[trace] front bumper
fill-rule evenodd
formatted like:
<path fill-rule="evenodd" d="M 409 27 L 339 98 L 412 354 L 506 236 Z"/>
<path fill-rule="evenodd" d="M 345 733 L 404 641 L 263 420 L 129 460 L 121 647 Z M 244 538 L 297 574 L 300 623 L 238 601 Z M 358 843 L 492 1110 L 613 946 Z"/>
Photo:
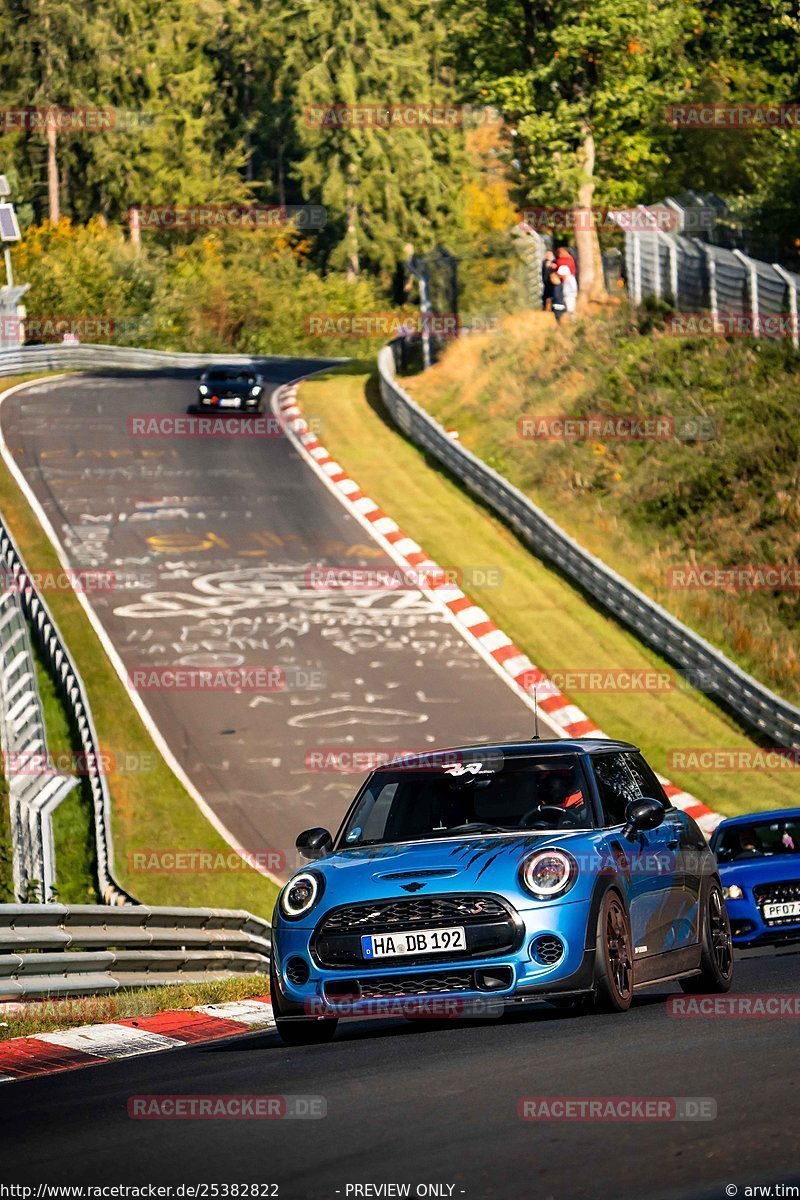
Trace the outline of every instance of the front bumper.
<path fill-rule="evenodd" d="M 800 920 L 779 924 L 772 924 L 765 921 L 759 907 L 753 897 L 746 895 L 739 899 L 727 899 L 726 903 L 734 945 L 740 947 L 752 947 L 760 945 L 777 945 L 782 943 L 800 940 Z"/>
<path fill-rule="evenodd" d="M 277 981 L 286 1005 L 301 1015 L 362 1015 L 398 1012 L 398 1001 L 413 1011 L 415 1004 L 435 1002 L 456 1016 L 491 1000 L 492 1005 L 588 992 L 593 983 L 594 947 L 586 947 L 590 901 L 543 905 L 517 912 L 523 929 L 520 943 L 514 951 L 474 956 L 426 956 L 425 961 L 404 962 L 394 959 L 386 967 L 375 962 L 331 968 L 321 966 L 312 951 L 314 930 L 279 921 L 273 932 L 273 958 Z M 551 956 L 557 939 L 562 951 L 557 961 L 543 962 L 537 957 L 544 946 Z M 297 979 L 307 972 L 304 983 Z"/>
<path fill-rule="evenodd" d="M 210 397 L 198 395 L 195 407 L 198 411 L 209 412 L 222 415 L 240 412 L 256 412 L 261 404 L 261 396 L 255 397 L 230 397 L 226 399 L 236 403 L 213 403 Z"/>

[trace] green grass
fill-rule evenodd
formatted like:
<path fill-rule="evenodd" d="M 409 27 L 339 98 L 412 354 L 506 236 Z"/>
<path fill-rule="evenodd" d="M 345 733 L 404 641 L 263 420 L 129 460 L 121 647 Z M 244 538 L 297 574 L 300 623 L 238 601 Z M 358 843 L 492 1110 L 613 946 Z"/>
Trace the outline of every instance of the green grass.
<path fill-rule="evenodd" d="M 637 312 L 618 304 L 558 331 L 548 314 L 531 314 L 508 321 L 495 338 L 463 339 L 451 347 L 434 369 L 410 383 L 413 396 L 442 423 L 459 431 L 462 442 L 532 498 L 583 545 L 781 695 L 800 704 L 800 590 L 745 590 L 676 587 L 671 571 L 691 564 L 727 568 L 800 563 L 800 440 L 796 415 L 800 406 L 800 357 L 790 344 L 743 338 L 678 337 L 664 331 L 664 310 L 652 305 Z M 519 437 L 519 419 L 540 416 L 586 417 L 597 413 L 661 418 L 683 429 L 689 421 L 701 423 L 708 437 L 698 439 L 545 441 Z"/>
<path fill-rule="evenodd" d="M 372 498 L 443 567 L 494 567 L 501 585 L 468 587 L 474 598 L 539 667 L 549 671 L 602 668 L 669 671 L 666 665 L 609 617 L 593 607 L 559 575 L 533 556 L 502 523 L 464 494 L 457 484 L 391 427 L 378 398 L 376 378 L 335 371 L 301 386 L 300 397 L 304 413 L 321 421 L 327 448 Z M 730 814 L 753 809 L 786 806 L 797 802 L 796 772 L 788 771 L 770 773 L 667 771 L 668 753 L 693 748 L 755 749 L 754 744 L 705 695 L 692 691 L 639 691 L 630 693 L 594 690 L 569 694 L 606 733 L 638 743 L 654 765 L 715 810 Z"/>
<path fill-rule="evenodd" d="M 56 872 L 55 894 L 43 898 L 67 904 L 100 903 L 102 899 L 98 892 L 96 880 L 96 858 L 92 798 L 88 778 L 84 773 L 79 775 L 79 783 L 62 801 L 52 815 Z M 73 764 L 81 764 L 80 740 L 72 727 L 61 694 L 34 644 L 38 688 L 44 716 L 48 750 L 57 766 L 69 773 L 75 773 Z"/>
<path fill-rule="evenodd" d="M 13 878 L 13 856 L 11 834 L 8 785 L 4 776 L 0 772 L 0 903 L 13 903 L 16 899 L 14 891 Z"/>
<path fill-rule="evenodd" d="M 131 760 L 143 763 L 144 770 L 110 772 L 108 779 L 112 802 L 112 827 L 116 874 L 120 883 L 142 903 L 243 908 L 269 918 L 277 891 L 275 884 L 249 867 L 202 874 L 187 872 L 165 874 L 135 870 L 133 854 L 144 851 L 198 850 L 220 852 L 229 849 L 160 756 L 73 592 L 64 590 L 50 592 L 46 599 L 86 686 L 101 747 L 123 748 Z M 61 568 L 54 550 L 5 465 L 0 463 L 0 510 L 24 555 L 29 571 L 57 572 Z M 69 808 L 57 836 L 69 839 Z M 0 391 L 19 380 L 0 380 Z"/>
<path fill-rule="evenodd" d="M 86 997 L 66 998 L 58 997 L 24 1004 L 19 1011 L 14 1011 L 17 1002 L 0 1003 L 0 1041 L 84 1025 L 118 1021 L 124 1018 L 143 1017 L 153 1013 L 191 1008 L 198 1005 L 215 1004 L 266 996 L 269 990 L 268 977 L 264 975 L 249 975 L 205 983 L 191 983 L 122 990 L 112 993 Z"/>

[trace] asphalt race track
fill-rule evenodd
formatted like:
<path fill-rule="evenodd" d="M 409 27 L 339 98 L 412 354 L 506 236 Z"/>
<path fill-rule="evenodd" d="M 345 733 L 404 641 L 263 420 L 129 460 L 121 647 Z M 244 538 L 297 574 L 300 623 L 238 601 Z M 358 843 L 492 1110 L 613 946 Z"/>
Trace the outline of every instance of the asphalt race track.
<path fill-rule="evenodd" d="M 0 1184 L 276 1184 L 260 1194 L 287 1200 L 352 1200 L 395 1195 L 383 1186 L 410 1184 L 409 1196 L 477 1200 L 719 1200 L 751 1184 L 767 1186 L 800 1182 L 800 1031 L 797 1018 L 685 1018 L 670 1015 L 668 986 L 640 995 L 626 1015 L 577 1017 L 543 1005 L 510 1012 L 500 1019 L 433 1024 L 382 1019 L 344 1022 L 330 1046 L 286 1049 L 273 1032 L 153 1054 L 0 1087 Z M 1 410 L 3 433 L 75 566 L 115 572 L 120 585 L 91 599 L 129 671 L 168 666 L 282 667 L 291 686 L 275 693 L 146 691 L 146 704 L 188 774 L 241 845 L 290 852 L 296 832 L 306 824 L 336 824 L 358 776 L 308 771 L 306 755 L 327 748 L 400 750 L 530 734 L 532 714 L 421 594 L 409 589 L 333 595 L 310 587 L 307 570 L 317 564 L 392 566 L 282 438 L 137 438 L 128 434 L 128 417 L 144 413 L 181 414 L 194 396 L 195 378 L 178 372 L 164 376 L 90 376 L 40 384 L 8 399 Z M 128 1115 L 131 1098 L 164 1095 L 321 1097 L 327 1115 L 319 1119 L 139 1120 Z M 699 1102 L 714 1119 L 657 1121 L 522 1121 L 517 1112 L 521 1099 L 613 1097 Z M 739 960 L 735 991 L 762 994 L 796 994 L 800 948 Z M 312 365 L 289 360 L 269 367 L 273 383 L 299 376 Z M 234 1196 L 220 1189 L 199 1196 Z"/>
<path fill-rule="evenodd" d="M 474 651 L 446 616 L 418 591 L 409 588 L 327 592 L 314 586 L 307 570 L 319 565 L 394 569 L 394 565 L 308 468 L 284 436 L 206 438 L 134 436 L 128 419 L 144 414 L 181 415 L 196 398 L 196 372 L 87 376 L 44 382 L 8 397 L 1 409 L 4 440 L 43 506 L 74 568 L 113 574 L 115 587 L 93 592 L 91 601 L 130 674 L 145 671 L 144 702 L 184 770 L 240 846 L 257 856 L 277 852 L 294 869 L 294 840 L 300 829 L 316 823 L 336 827 L 363 771 L 309 773 L 307 754 L 360 750 L 414 751 L 476 740 L 531 736 L 532 712 Z M 150 688 L 153 670 L 170 667 L 281 668 L 286 687 L 279 691 L 180 691 Z M 298 377 L 322 365 L 317 360 L 269 360 L 264 374 L 275 385 Z M 124 762 L 125 747 L 106 748 Z"/>
<path fill-rule="evenodd" d="M 346 1185 L 400 1183 L 454 1186 L 440 1195 L 482 1200 L 679 1200 L 723 1199 L 726 1185 L 769 1184 L 800 1182 L 798 1048 L 797 1018 L 677 1018 L 666 1012 L 666 988 L 641 995 L 627 1015 L 576 1018 L 542 1006 L 495 1021 L 447 1022 L 429 1030 L 401 1020 L 349 1022 L 326 1047 L 288 1050 L 273 1033 L 252 1035 L 223 1044 L 162 1053 L 0 1087 L 0 1140 L 5 1148 L 1 1181 L 101 1184 L 277 1183 L 280 1200 L 346 1200 Z M 606 1097 L 707 1097 L 716 1103 L 717 1119 L 662 1123 L 522 1122 L 516 1114 L 520 1097 Z M 128 1100 L 136 1095 L 322 1095 L 328 1115 L 318 1120 L 136 1120 L 127 1115 Z M 800 952 L 739 961 L 736 992 L 795 993 Z"/>

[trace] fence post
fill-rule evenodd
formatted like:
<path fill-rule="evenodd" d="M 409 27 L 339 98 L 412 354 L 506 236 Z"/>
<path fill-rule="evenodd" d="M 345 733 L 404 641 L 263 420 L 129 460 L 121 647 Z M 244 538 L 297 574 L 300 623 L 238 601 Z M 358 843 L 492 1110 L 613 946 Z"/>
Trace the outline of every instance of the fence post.
<path fill-rule="evenodd" d="M 797 286 L 788 271 L 779 264 L 773 262 L 772 268 L 786 284 L 789 297 L 789 307 L 791 318 L 791 331 L 792 343 L 795 349 L 800 348 L 800 332 L 798 328 L 798 309 Z"/>
<path fill-rule="evenodd" d="M 640 235 L 634 231 L 630 231 L 630 235 L 633 240 L 632 244 L 633 256 L 633 298 L 636 305 L 640 304 L 642 299 L 641 266 L 641 256 Z"/>
<path fill-rule="evenodd" d="M 703 255 L 706 267 L 709 297 L 709 309 L 715 328 L 718 318 L 718 300 L 716 282 L 716 265 L 713 255 L 713 248 L 698 238 L 691 239 L 700 249 Z"/>
<path fill-rule="evenodd" d="M 754 261 L 736 248 L 733 253 L 742 263 L 747 273 L 750 310 L 754 337 L 760 337 L 759 316 L 758 280 L 756 267 Z"/>

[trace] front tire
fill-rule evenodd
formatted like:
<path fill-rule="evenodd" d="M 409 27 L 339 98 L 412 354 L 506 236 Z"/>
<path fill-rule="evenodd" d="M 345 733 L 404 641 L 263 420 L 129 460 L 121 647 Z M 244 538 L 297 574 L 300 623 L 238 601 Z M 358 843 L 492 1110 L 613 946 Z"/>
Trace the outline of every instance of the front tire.
<path fill-rule="evenodd" d="M 278 1034 L 285 1045 L 292 1046 L 325 1044 L 331 1041 L 335 1035 L 338 1024 L 338 1018 L 314 1017 L 303 1016 L 298 1006 L 292 1005 L 283 997 L 279 987 L 275 970 L 271 962 L 270 967 L 270 997 Z"/>
<path fill-rule="evenodd" d="M 733 947 L 729 921 L 720 883 L 717 879 L 712 879 L 705 899 L 703 912 L 700 974 L 681 980 L 681 989 L 687 993 L 727 993 L 732 985 L 734 969 Z"/>
<path fill-rule="evenodd" d="M 629 915 L 618 891 L 609 888 L 604 897 L 598 920 L 595 966 L 595 997 L 594 1008 L 596 1012 L 625 1012 L 630 1008 L 633 996 L 634 978 L 633 947 Z"/>

